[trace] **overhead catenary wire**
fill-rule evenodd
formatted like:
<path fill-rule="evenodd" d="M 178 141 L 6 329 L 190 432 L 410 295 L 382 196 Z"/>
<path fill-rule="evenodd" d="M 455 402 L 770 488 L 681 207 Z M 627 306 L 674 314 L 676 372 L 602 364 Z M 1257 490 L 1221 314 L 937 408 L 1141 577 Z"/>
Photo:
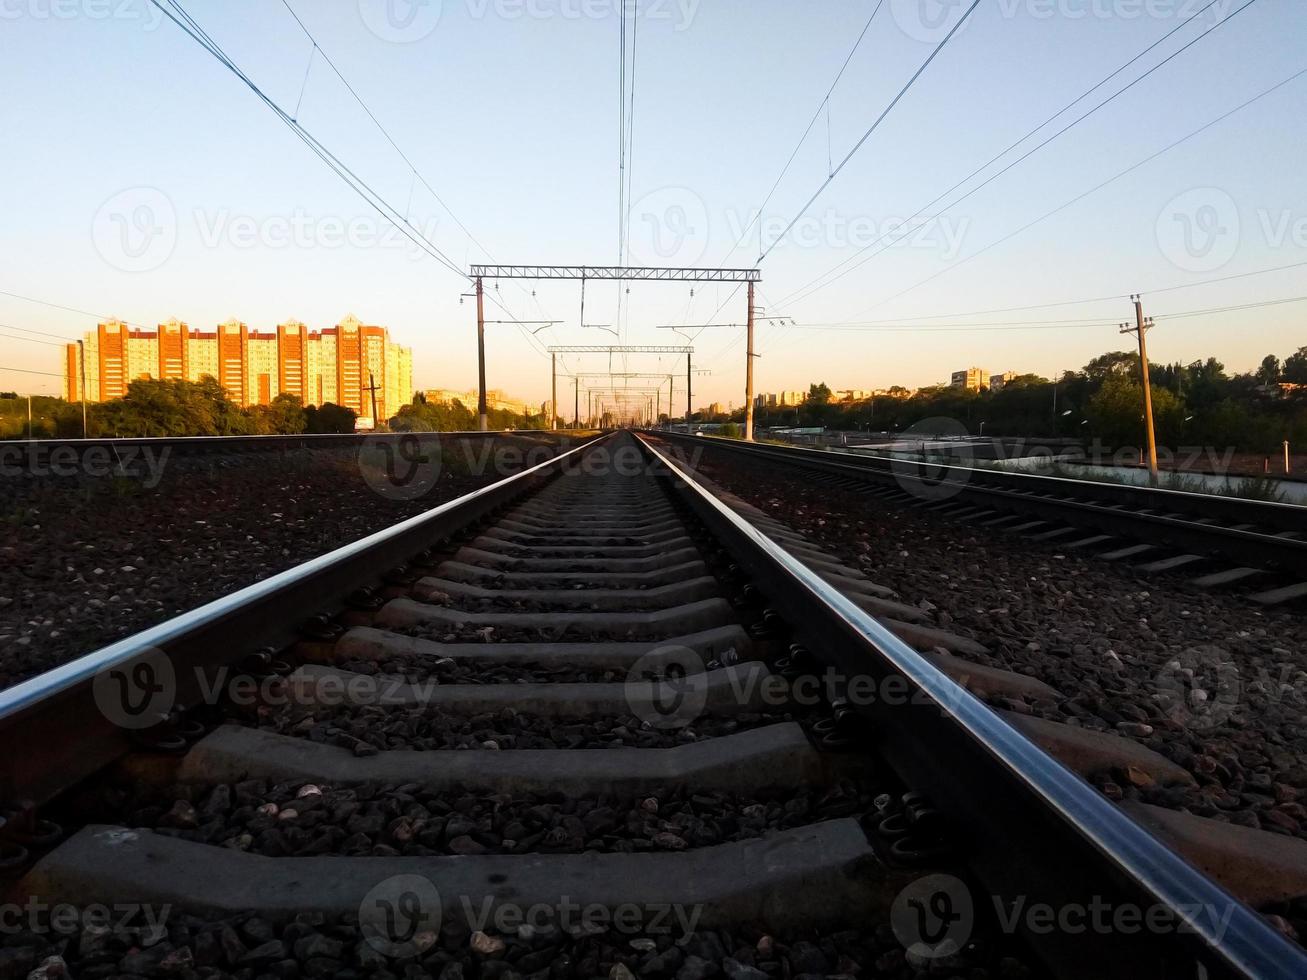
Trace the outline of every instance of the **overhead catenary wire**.
<path fill-rule="evenodd" d="M 759 207 L 754 217 L 744 229 L 740 236 L 719 265 L 726 265 L 730 257 L 747 239 L 754 225 L 761 221 L 764 210 L 786 175 L 822 113 L 824 107 L 829 109 L 830 100 L 838 84 L 861 45 L 885 0 L 879 0 L 824 96 L 819 103 L 808 124 Z M 828 117 L 828 171 L 832 168 L 829 161 L 829 114 Z"/>
<path fill-rule="evenodd" d="M 917 226 L 911 224 L 927 210 L 974 178 L 1064 113 L 1195 20 L 1221 0 L 1212 0 L 1207 5 L 1157 40 L 1082 94 L 917 211 L 902 223 L 905 230 L 891 238 L 891 232 L 868 244 L 830 270 L 784 297 L 782 303 L 794 302 L 805 299 L 842 278 L 931 222 L 990 184 L 1130 90 L 1252 5 L 1257 0 L 1250 0 L 1115 92 L 996 172 Z M 883 246 L 864 258 L 858 258 L 883 241 Z"/>
<path fill-rule="evenodd" d="M 762 250 L 756 262 L 761 263 L 779 242 L 783 240 L 797 222 L 858 152 L 884 120 L 912 87 L 969 17 L 979 4 L 981 0 L 974 0 L 948 32 L 846 155 L 826 178 L 775 240 Z"/>
<path fill-rule="evenodd" d="M 239 79 L 334 172 L 376 211 L 421 249 L 459 277 L 466 279 L 466 274 L 432 242 L 409 224 L 389 202 L 356 174 L 301 124 L 294 119 L 235 63 L 182 6 L 179 0 L 149 0 L 153 5 Z"/>
<path fill-rule="evenodd" d="M 960 267 L 971 260 L 1008 241 L 1095 193 L 1227 119 L 1247 107 L 1307 74 L 1307 69 L 1302 69 L 1193 131 L 1141 159 L 1094 186 L 1066 201 L 1006 235 L 937 272 L 862 311 L 866 313 L 906 294 Z"/>

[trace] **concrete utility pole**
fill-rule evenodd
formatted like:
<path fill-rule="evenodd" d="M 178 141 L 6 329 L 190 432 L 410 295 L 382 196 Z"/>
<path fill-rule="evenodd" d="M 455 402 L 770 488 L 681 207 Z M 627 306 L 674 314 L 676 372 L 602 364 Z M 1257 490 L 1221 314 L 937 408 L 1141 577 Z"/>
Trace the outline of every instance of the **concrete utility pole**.
<path fill-rule="evenodd" d="M 557 395 L 557 370 L 556 361 L 557 357 L 556 353 L 551 352 L 551 402 L 550 406 L 551 424 L 551 429 L 556 430 L 558 426 Z"/>
<path fill-rule="evenodd" d="M 745 430 L 744 435 L 746 441 L 753 441 L 754 411 L 754 360 L 756 356 L 754 352 L 755 297 L 755 283 L 751 280 L 747 285 L 748 301 L 747 324 L 746 379 Z"/>
<path fill-rule="evenodd" d="M 78 340 L 80 373 L 80 387 L 83 429 L 82 434 L 83 438 L 89 438 L 87 423 L 88 416 L 87 409 L 87 387 L 85 349 L 84 340 Z"/>
<path fill-rule="evenodd" d="M 1154 324 L 1151 318 L 1145 318 L 1142 311 L 1141 297 L 1137 294 L 1131 297 L 1135 307 L 1136 325 L 1132 327 L 1126 323 L 1121 324 L 1120 333 L 1137 333 L 1140 360 L 1148 457 L 1148 465 L 1151 481 L 1156 483 L 1158 476 L 1158 468 L 1147 351 L 1146 342 L 1146 333 Z"/>
<path fill-rule="evenodd" d="M 479 382 L 478 404 L 479 426 L 480 431 L 488 431 L 488 416 L 485 359 L 485 328 L 483 298 L 483 283 L 482 278 L 478 276 L 475 283 L 475 289 L 477 313 L 477 339 Z"/>
<path fill-rule="evenodd" d="M 692 423 L 692 354 L 687 352 L 687 392 L 686 425 L 688 431 Z"/>
<path fill-rule="evenodd" d="M 574 411 L 573 428 L 579 428 L 579 376 L 574 378 Z"/>

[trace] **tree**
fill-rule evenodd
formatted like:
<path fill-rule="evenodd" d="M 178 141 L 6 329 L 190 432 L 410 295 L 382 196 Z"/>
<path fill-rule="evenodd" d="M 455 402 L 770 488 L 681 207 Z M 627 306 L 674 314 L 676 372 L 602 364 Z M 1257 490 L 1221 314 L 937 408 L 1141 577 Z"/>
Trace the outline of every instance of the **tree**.
<path fill-rule="evenodd" d="M 1083 374 L 1093 382 L 1103 383 L 1110 377 L 1127 375 L 1138 377 L 1139 373 L 1137 355 L 1127 351 L 1112 351 L 1094 358 L 1085 366 Z"/>
<path fill-rule="evenodd" d="M 266 409 L 267 426 L 270 432 L 278 434 L 294 434 L 304 432 L 306 427 L 306 415 L 300 396 L 284 393 L 275 397 Z"/>
<path fill-rule="evenodd" d="M 1302 347 L 1283 361 L 1282 378 L 1285 382 L 1299 384 L 1307 384 L 1307 347 Z"/>
<path fill-rule="evenodd" d="M 1274 385 L 1279 382 L 1281 375 L 1281 361 L 1275 354 L 1268 354 L 1262 361 L 1255 374 L 1258 380 L 1264 385 Z"/>
<path fill-rule="evenodd" d="M 804 403 L 811 405 L 824 405 L 829 404 L 832 396 L 831 390 L 825 382 L 811 384 Z"/>
<path fill-rule="evenodd" d="M 320 406 L 310 406 L 305 409 L 306 423 L 306 431 L 312 433 L 329 433 L 346 434 L 354 432 L 357 415 L 352 409 L 329 402 L 325 402 Z"/>

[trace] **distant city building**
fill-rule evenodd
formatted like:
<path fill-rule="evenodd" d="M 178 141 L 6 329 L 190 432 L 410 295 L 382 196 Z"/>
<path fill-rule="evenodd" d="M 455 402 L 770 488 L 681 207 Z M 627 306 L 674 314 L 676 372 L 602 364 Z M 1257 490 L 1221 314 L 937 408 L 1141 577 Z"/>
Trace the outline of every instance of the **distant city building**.
<path fill-rule="evenodd" d="M 833 392 L 833 400 L 846 402 L 853 401 L 862 401 L 872 397 L 872 391 L 863 389 L 844 389 Z"/>
<path fill-rule="evenodd" d="M 952 372 L 950 386 L 957 388 L 961 388 L 965 390 L 978 390 L 987 383 L 987 375 L 983 368 L 972 367 L 965 370 Z"/>
<path fill-rule="evenodd" d="M 332 402 L 350 408 L 367 421 L 373 417 L 371 385 L 375 382 L 377 413 L 386 420 L 412 398 L 412 351 L 391 342 L 386 327 L 365 325 L 351 314 L 334 327 L 315 332 L 293 319 L 268 332 L 255 331 L 234 318 L 209 331 L 193 330 L 186 323 L 172 318 L 153 331 L 132 328 L 118 320 L 106 321 L 84 336 L 87 402 L 101 402 L 125 396 L 130 381 L 142 379 L 199 381 L 205 375 L 215 378 L 240 406 L 267 405 L 280 394 L 297 395 L 306 406 Z M 76 343 L 65 346 L 65 395 L 70 402 L 82 400 L 81 354 Z"/>
<path fill-rule="evenodd" d="M 431 404 L 451 404 L 458 402 L 475 413 L 478 409 L 479 395 L 478 390 L 429 389 L 424 392 L 425 399 Z M 515 414 L 527 416 L 535 414 L 535 408 L 525 401 L 510 398 L 500 389 L 487 389 L 487 410 L 505 410 Z M 548 401 L 541 406 L 541 414 L 547 414 Z"/>
<path fill-rule="evenodd" d="M 996 391 L 1001 389 L 1009 382 L 1015 379 L 1018 375 L 1013 371 L 1008 371 L 1001 374 L 991 375 L 989 381 L 989 387 L 991 391 Z"/>

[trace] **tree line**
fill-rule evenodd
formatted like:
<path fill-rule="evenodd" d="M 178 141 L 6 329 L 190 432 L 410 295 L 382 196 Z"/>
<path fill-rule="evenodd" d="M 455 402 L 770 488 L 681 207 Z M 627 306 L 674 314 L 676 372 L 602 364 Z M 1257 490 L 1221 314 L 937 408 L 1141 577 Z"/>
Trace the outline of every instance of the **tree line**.
<path fill-rule="evenodd" d="M 356 411 L 331 402 L 305 406 L 297 395 L 280 394 L 267 405 L 240 406 L 217 380 L 207 374 L 198 381 L 141 379 L 131 382 L 123 398 L 87 405 L 87 431 L 92 437 L 158 437 L 217 436 L 355 432 Z M 82 404 L 50 396 L 32 396 L 30 429 L 28 422 L 28 399 L 13 392 L 0 392 L 0 438 L 76 438 L 83 435 Z M 429 404 L 420 392 L 383 427 L 395 431 L 447 431 L 476 429 L 476 414 L 461 404 Z M 499 410 L 490 413 L 491 428 L 546 428 L 546 419 Z"/>
<path fill-rule="evenodd" d="M 854 402 L 836 402 L 826 383 L 812 384 L 802 405 L 756 409 L 756 426 L 822 426 L 830 429 L 897 432 L 937 419 L 956 419 L 971 433 L 999 436 L 1059 438 L 1101 442 L 1112 447 L 1144 445 L 1143 392 L 1138 355 L 1116 350 L 1094 358 L 1080 370 L 1064 372 L 1053 380 L 1033 374 L 1020 375 L 996 389 L 967 390 L 946 385 L 930 386 L 911 393 L 899 386 L 888 394 Z M 1150 386 L 1157 439 L 1163 445 L 1211 445 L 1264 454 L 1277 453 L 1286 439 L 1293 445 L 1307 445 L 1307 346 L 1281 360 L 1275 354 L 1267 355 L 1255 371 L 1231 374 L 1214 357 L 1186 364 L 1149 364 Z M 743 410 L 713 418 L 699 415 L 701 421 L 742 422 Z"/>

